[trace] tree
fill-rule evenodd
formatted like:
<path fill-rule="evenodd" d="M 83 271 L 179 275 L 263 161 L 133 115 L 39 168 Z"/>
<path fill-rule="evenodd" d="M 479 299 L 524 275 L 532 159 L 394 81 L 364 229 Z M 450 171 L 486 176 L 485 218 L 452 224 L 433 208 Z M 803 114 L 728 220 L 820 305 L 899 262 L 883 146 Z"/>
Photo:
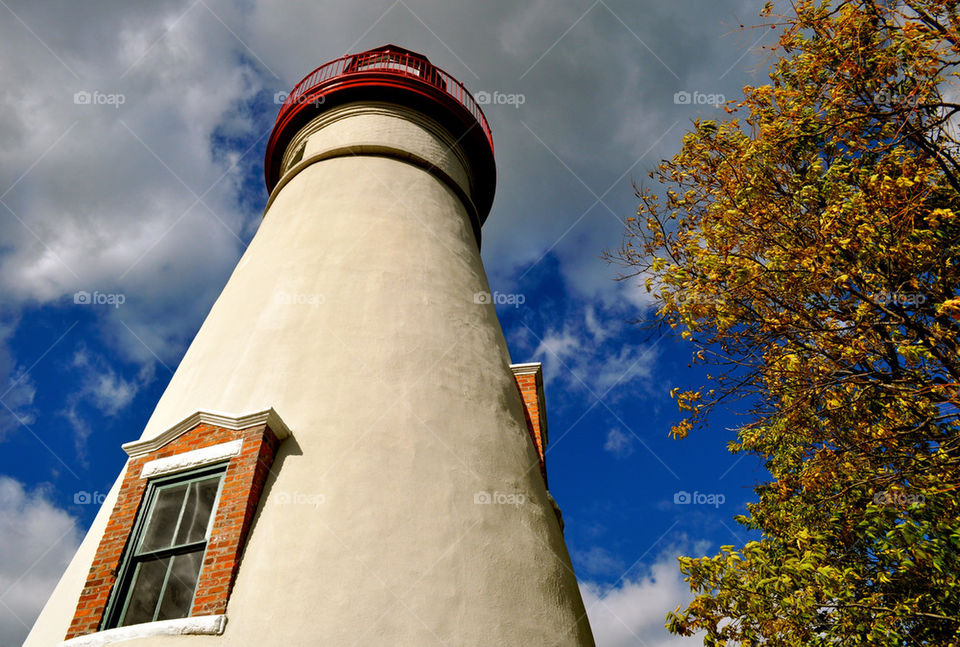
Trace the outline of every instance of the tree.
<path fill-rule="evenodd" d="M 788 16 L 773 17 L 769 3 L 762 15 L 780 32 L 769 84 L 745 88 L 743 100 L 728 105 L 725 122 L 697 121 L 678 153 L 650 175 L 666 187 L 662 199 L 650 189 L 638 189 L 638 217 L 629 219 L 623 246 L 608 257 L 626 267 L 624 277 L 642 277 L 659 307 L 647 324 L 674 331 L 690 342 L 696 362 L 715 366 L 703 388 L 672 393 L 686 417 L 671 430 L 679 438 L 702 426 L 716 406 L 739 406 L 751 414 L 729 449 L 761 457 L 771 478 L 755 487 L 757 499 L 738 521 L 761 537 L 741 547 L 723 546 L 715 557 L 680 558 L 680 568 L 697 597 L 667 616 L 668 629 L 683 636 L 705 630 L 707 645 L 960 645 L 960 397 L 960 155 L 955 118 L 960 106 L 949 99 L 960 56 L 959 0 L 795 1 Z"/>

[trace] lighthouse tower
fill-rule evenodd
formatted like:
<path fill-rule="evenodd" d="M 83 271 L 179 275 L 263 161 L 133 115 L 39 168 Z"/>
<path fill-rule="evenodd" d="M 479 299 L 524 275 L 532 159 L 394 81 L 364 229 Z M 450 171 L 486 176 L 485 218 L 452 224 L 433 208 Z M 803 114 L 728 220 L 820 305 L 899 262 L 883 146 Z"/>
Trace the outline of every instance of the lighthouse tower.
<path fill-rule="evenodd" d="M 543 458 L 547 429 L 539 364 L 512 364 L 493 305 L 480 253 L 481 227 L 494 200 L 495 168 L 491 133 L 483 113 L 462 84 L 414 52 L 390 45 L 328 62 L 304 78 L 285 99 L 266 149 L 265 172 L 269 196 L 263 222 L 187 352 L 138 440 L 123 445 L 129 459 L 74 558 L 25 642 L 29 647 L 59 645 L 206 646 L 450 646 L 594 645 L 564 540 L 559 512 L 547 490 Z"/>

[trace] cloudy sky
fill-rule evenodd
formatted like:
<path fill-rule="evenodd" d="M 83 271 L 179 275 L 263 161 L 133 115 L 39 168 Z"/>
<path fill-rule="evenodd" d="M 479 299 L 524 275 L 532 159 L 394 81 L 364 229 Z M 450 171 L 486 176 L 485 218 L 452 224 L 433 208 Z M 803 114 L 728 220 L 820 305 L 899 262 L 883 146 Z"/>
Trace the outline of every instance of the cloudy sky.
<path fill-rule="evenodd" d="M 275 97 L 326 60 L 390 42 L 422 53 L 478 93 L 510 98 L 484 107 L 494 135 L 499 176 L 496 201 L 484 231 L 483 257 L 494 291 L 524 296 L 523 305 L 497 307 L 515 362 L 544 362 L 551 445 L 547 457 L 552 492 L 565 512 L 566 536 L 599 646 L 698 644 L 666 634 L 663 616 L 690 596 L 676 569 L 677 554 L 713 554 L 721 544 L 743 544 L 748 538 L 731 518 L 743 510 L 763 472 L 751 459 L 736 460 L 725 449 L 738 417 L 715 417 L 710 430 L 676 442 L 666 432 L 679 416 L 668 394 L 671 387 L 695 384 L 703 374 L 687 367 L 690 351 L 672 339 L 649 339 L 631 323 L 649 305 L 636 285 L 612 280 L 618 273 L 599 256 L 620 243 L 624 220 L 636 211 L 632 182 L 642 182 L 658 160 L 673 153 L 695 117 L 723 118 L 714 101 L 739 97 L 743 85 L 764 82 L 773 30 L 757 28 L 761 0 L 554 0 L 470 2 L 439 0 L 281 2 L 277 0 L 83 0 L 44 2 L 0 1 L 0 410 L 0 646 L 19 645 L 95 514 L 98 497 L 108 490 L 125 459 L 120 444 L 137 438 L 193 335 L 257 228 L 267 196 L 261 179 L 264 147 L 277 111 Z M 98 292 L 109 304 L 74 303 L 77 291 Z M 676 503 L 685 493 L 713 494 L 712 503 Z"/>

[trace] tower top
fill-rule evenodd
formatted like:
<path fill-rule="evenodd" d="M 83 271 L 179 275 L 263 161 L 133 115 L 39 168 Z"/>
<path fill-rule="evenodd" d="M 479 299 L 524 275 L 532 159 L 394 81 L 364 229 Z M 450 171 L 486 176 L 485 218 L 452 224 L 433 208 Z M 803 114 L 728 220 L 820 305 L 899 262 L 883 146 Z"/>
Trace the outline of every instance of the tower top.
<path fill-rule="evenodd" d="M 312 119 L 332 107 L 346 103 L 366 100 L 396 103 L 416 109 L 431 117 L 450 130 L 467 155 L 475 174 L 477 190 L 474 197 L 482 223 L 492 204 L 496 176 L 491 129 L 478 103 L 461 82 L 432 64 L 424 55 L 390 44 L 347 56 L 325 63 L 303 78 L 288 95 L 281 107 L 267 146 L 264 167 L 266 187 L 270 193 L 280 180 L 281 161 L 287 146 L 299 129 Z"/>

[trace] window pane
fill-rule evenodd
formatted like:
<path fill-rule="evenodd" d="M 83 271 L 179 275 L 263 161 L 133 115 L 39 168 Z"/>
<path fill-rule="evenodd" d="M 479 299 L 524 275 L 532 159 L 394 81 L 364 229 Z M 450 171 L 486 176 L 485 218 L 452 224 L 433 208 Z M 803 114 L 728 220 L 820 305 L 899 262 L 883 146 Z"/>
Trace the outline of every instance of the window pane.
<path fill-rule="evenodd" d="M 188 617 L 203 557 L 203 549 L 193 552 L 175 556 L 161 604 L 157 619 L 161 620 Z"/>
<path fill-rule="evenodd" d="M 220 477 L 218 475 L 209 478 L 191 483 L 188 490 L 185 507 L 176 540 L 176 545 L 201 541 L 205 538 L 212 509 L 216 498 Z"/>
<path fill-rule="evenodd" d="M 189 484 L 179 484 L 179 485 L 158 489 L 151 516 L 146 529 L 139 549 L 140 553 L 169 547 L 176 529 L 177 522 L 179 518 L 185 492 Z"/>
<path fill-rule="evenodd" d="M 170 558 L 158 560 L 152 560 L 140 563 L 137 568 L 134 576 L 129 595 L 129 602 L 123 617 L 119 622 L 119 626 L 123 626 L 153 621 L 154 614 L 168 566 Z"/>

